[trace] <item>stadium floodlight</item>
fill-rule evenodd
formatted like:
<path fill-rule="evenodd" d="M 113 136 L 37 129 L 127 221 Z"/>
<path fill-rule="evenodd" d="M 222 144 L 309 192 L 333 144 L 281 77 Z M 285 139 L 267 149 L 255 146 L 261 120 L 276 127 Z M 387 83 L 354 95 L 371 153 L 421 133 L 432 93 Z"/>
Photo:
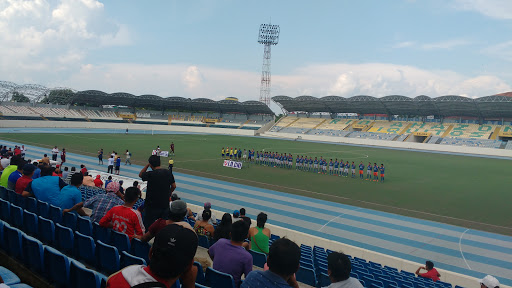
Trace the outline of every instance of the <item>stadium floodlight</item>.
<path fill-rule="evenodd" d="M 261 24 L 259 30 L 258 43 L 263 44 L 264 46 L 264 50 L 261 81 L 260 90 L 260 96 L 259 101 L 265 103 L 268 107 L 270 104 L 271 76 L 271 45 L 277 45 L 279 40 L 280 29 L 279 25 L 265 24 Z"/>

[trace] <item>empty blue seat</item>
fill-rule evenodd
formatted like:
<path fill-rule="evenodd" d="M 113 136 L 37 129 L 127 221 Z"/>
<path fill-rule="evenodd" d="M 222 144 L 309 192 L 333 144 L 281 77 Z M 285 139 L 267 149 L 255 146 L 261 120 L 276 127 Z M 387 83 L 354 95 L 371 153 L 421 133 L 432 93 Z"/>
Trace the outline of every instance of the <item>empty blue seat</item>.
<path fill-rule="evenodd" d="M 0 187 L 0 199 L 8 201 L 8 197 L 7 190 L 5 187 L 1 186 Z"/>
<path fill-rule="evenodd" d="M 140 241 L 139 239 L 133 238 L 131 242 L 131 254 L 137 257 L 143 258 L 148 264 L 149 262 L 149 252 L 151 247 L 149 243 Z"/>
<path fill-rule="evenodd" d="M 41 241 L 46 244 L 52 245 L 54 243 L 55 237 L 55 227 L 54 223 L 50 220 L 47 219 L 40 216 L 38 218 L 38 236 L 37 238 Z"/>
<path fill-rule="evenodd" d="M 0 221 L 0 249 L 4 249 L 6 246 L 4 235 L 4 226 L 9 224 L 1 220 Z"/>
<path fill-rule="evenodd" d="M 37 200 L 37 203 L 38 215 L 44 218 L 49 219 L 49 204 L 43 201 Z"/>
<path fill-rule="evenodd" d="M 11 204 L 10 211 L 10 219 L 11 217 L 10 224 L 13 226 L 21 229 L 23 226 L 23 210 L 21 207 Z"/>
<path fill-rule="evenodd" d="M 120 267 L 121 269 L 131 265 L 145 265 L 147 264 L 145 260 L 142 258 L 134 256 L 130 254 L 125 251 L 122 251 L 121 254 L 121 259 L 120 261 L 121 265 Z"/>
<path fill-rule="evenodd" d="M 62 252 L 69 255 L 72 254 L 74 246 L 74 235 L 73 231 L 69 228 L 57 223 L 56 225 L 55 223 L 55 247 L 59 249 Z"/>
<path fill-rule="evenodd" d="M 4 235 L 6 243 L 6 250 L 9 255 L 14 258 L 20 259 L 21 260 L 23 256 L 22 241 L 22 233 L 19 229 L 12 227 L 8 226 L 4 226 Z"/>
<path fill-rule="evenodd" d="M 252 255 L 253 259 L 253 265 L 254 265 L 258 267 L 263 268 L 267 260 L 267 258 L 265 254 L 263 253 L 251 250 L 249 250 L 249 253 Z"/>
<path fill-rule="evenodd" d="M 69 258 L 57 250 L 53 248 L 48 246 L 44 246 L 44 260 L 45 274 L 49 279 L 53 283 L 60 287 L 69 287 L 70 267 Z"/>
<path fill-rule="evenodd" d="M 63 214 L 62 219 L 62 225 L 71 229 L 74 231 L 76 228 L 77 220 L 77 216 L 75 213 L 67 212 Z"/>
<path fill-rule="evenodd" d="M 77 259 L 85 262 L 90 265 L 94 265 L 96 260 L 95 251 L 95 247 L 96 245 L 94 239 L 91 237 L 83 234 L 75 230 L 75 235 L 74 239 L 75 245 L 74 254 Z"/>
<path fill-rule="evenodd" d="M 111 230 L 111 235 L 110 244 L 118 249 L 119 252 L 126 251 L 126 252 L 130 252 L 131 247 L 129 238 L 126 234 L 118 232 L 114 230 Z"/>
<path fill-rule="evenodd" d="M 198 235 L 198 246 L 208 249 L 210 246 L 208 237 L 204 235 Z"/>
<path fill-rule="evenodd" d="M 18 284 L 11 285 L 8 287 L 12 288 L 33 288 L 32 286 L 22 283 Z"/>
<path fill-rule="evenodd" d="M 43 260 L 44 258 L 44 251 L 42 242 L 37 239 L 27 235 L 23 233 L 22 237 L 23 257 L 23 261 L 32 271 L 37 272 L 43 272 L 44 264 Z"/>
<path fill-rule="evenodd" d="M 16 201 L 17 199 L 15 191 L 7 189 L 8 201 L 12 204 L 17 205 Z"/>
<path fill-rule="evenodd" d="M 0 275 L 6 285 L 12 285 L 20 283 L 20 278 L 15 274 L 11 271 L 4 267 L 0 266 Z"/>
<path fill-rule="evenodd" d="M 7 201 L 3 199 L 0 199 L 0 220 L 7 221 L 9 221 L 10 217 L 10 203 Z"/>
<path fill-rule="evenodd" d="M 296 274 L 296 277 L 297 281 L 298 281 L 311 286 L 316 286 L 316 275 L 314 270 L 309 268 L 303 267 L 299 267 L 299 269 Z"/>
<path fill-rule="evenodd" d="M 70 262 L 70 287 L 79 288 L 100 288 L 100 278 L 97 272 L 86 268 L 74 261 Z"/>
<path fill-rule="evenodd" d="M 62 224 L 62 221 L 63 213 L 61 208 L 53 205 L 49 205 L 49 219 L 53 221 L 56 224 Z"/>
<path fill-rule="evenodd" d="M 204 271 L 202 266 L 199 262 L 195 261 L 194 262 L 194 266 L 196 266 L 198 271 L 197 274 L 195 282 L 201 284 L 206 284 L 205 276 Z"/>
<path fill-rule="evenodd" d="M 206 283 L 207 286 L 213 288 L 235 288 L 235 284 L 232 276 L 229 274 L 221 272 L 215 270 L 210 267 L 208 267 L 206 271 L 205 279 Z"/>
<path fill-rule="evenodd" d="M 271 235 L 270 240 L 275 240 L 280 239 L 280 236 L 279 236 L 272 234 Z"/>
<path fill-rule="evenodd" d="M 116 247 L 106 244 L 99 240 L 97 240 L 96 251 L 96 257 L 97 261 L 95 266 L 102 272 L 104 272 L 109 275 L 120 270 L 120 260 L 119 253 Z"/>
<path fill-rule="evenodd" d="M 27 197 L 25 200 L 25 205 L 24 209 L 32 213 L 37 214 L 38 212 L 37 204 L 37 200 L 36 199 L 31 197 Z"/>
<path fill-rule="evenodd" d="M 319 272 L 318 283 L 318 287 L 326 287 L 330 285 L 331 283 L 330 279 L 327 273 L 321 272 L 320 274 Z"/>
<path fill-rule="evenodd" d="M 78 215 L 77 218 L 76 231 L 77 231 L 84 235 L 91 236 L 92 238 L 93 234 L 93 231 L 92 224 L 91 220 L 87 217 L 85 217 Z"/>
<path fill-rule="evenodd" d="M 32 236 L 37 236 L 38 232 L 38 217 L 36 214 L 29 212 L 25 210 L 23 216 L 23 228 L 22 228 L 24 232 Z"/>
<path fill-rule="evenodd" d="M 96 241 L 100 241 L 104 243 L 105 244 L 110 244 L 110 238 L 111 229 L 103 227 L 102 227 L 96 222 L 95 222 L 91 225 L 93 225 L 93 236 Z"/>

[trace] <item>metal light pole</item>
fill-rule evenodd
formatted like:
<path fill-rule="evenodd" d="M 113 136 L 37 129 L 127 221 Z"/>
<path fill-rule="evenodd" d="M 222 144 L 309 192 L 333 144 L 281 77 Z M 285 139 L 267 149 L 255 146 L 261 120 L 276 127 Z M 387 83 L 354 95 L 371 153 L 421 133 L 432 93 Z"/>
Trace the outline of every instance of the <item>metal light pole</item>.
<path fill-rule="evenodd" d="M 277 45 L 278 43 L 280 30 L 279 25 L 261 24 L 259 31 L 258 43 L 264 44 L 264 50 L 262 70 L 260 90 L 260 96 L 259 101 L 264 103 L 268 106 L 270 106 L 271 75 L 271 45 Z"/>

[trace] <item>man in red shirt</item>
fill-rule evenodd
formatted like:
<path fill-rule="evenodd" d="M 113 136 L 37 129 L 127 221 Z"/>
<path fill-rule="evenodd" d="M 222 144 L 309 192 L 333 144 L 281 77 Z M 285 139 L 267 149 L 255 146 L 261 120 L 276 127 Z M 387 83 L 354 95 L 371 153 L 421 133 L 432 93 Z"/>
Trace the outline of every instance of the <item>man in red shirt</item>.
<path fill-rule="evenodd" d="M 157 235 L 149 253 L 150 262 L 149 266 L 137 265 L 130 266 L 110 276 L 107 281 L 106 288 L 128 288 L 140 284 L 154 284 L 148 287 L 157 287 L 160 282 L 167 288 L 171 287 L 180 277 L 183 287 L 195 287 L 195 280 L 198 272 L 197 267 L 193 265 L 198 243 L 197 235 L 191 230 L 175 224 L 171 224 L 164 227 Z"/>
<path fill-rule="evenodd" d="M 103 227 L 111 228 L 116 231 L 127 234 L 130 239 L 135 238 L 141 238 L 145 230 L 140 212 L 132 208 L 139 198 L 141 194 L 140 190 L 134 186 L 127 189 L 124 197 L 125 203 L 124 205 L 115 206 L 109 210 L 105 216 L 100 220 L 99 225 Z"/>
<path fill-rule="evenodd" d="M 97 175 L 94 181 L 93 181 L 95 185 L 95 186 L 100 188 L 103 187 L 103 181 L 101 179 L 101 175 Z"/>
<path fill-rule="evenodd" d="M 422 266 L 419 267 L 415 273 L 417 275 L 420 277 L 426 278 L 430 278 L 431 279 L 435 282 L 439 280 L 441 275 L 438 272 L 434 267 L 434 265 L 432 261 L 426 261 L 426 265 L 424 267 Z M 420 273 L 418 272 L 422 269 L 427 270 L 427 272 L 425 273 Z"/>
<path fill-rule="evenodd" d="M 81 167 L 80 173 L 81 171 L 82 175 L 86 175 L 84 174 L 87 173 L 88 170 L 87 169 L 85 165 L 83 164 L 82 163 L 80 167 Z"/>
<path fill-rule="evenodd" d="M 28 163 L 23 166 L 23 175 L 16 181 L 15 190 L 16 193 L 21 195 L 24 190 L 27 186 L 32 180 L 32 177 L 36 168 L 33 164 Z"/>

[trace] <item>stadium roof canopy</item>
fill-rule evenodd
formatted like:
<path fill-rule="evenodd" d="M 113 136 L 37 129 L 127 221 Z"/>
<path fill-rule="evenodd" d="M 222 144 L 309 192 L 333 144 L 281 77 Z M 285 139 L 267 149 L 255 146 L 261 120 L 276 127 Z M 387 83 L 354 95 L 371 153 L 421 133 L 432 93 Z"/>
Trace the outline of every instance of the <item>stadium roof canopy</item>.
<path fill-rule="evenodd" d="M 304 112 L 313 113 L 317 112 L 340 113 L 375 114 L 425 116 L 433 115 L 446 117 L 455 116 L 493 118 L 512 118 L 512 97 L 511 93 L 505 93 L 496 95 L 477 98 L 471 98 L 460 96 L 450 95 L 432 98 L 424 95 L 418 96 L 414 98 L 398 95 L 392 95 L 379 98 L 371 96 L 361 95 L 346 98 L 338 96 L 329 96 L 318 98 L 310 96 L 301 96 L 294 98 L 286 96 L 275 96 L 271 99 L 288 112 Z"/>

